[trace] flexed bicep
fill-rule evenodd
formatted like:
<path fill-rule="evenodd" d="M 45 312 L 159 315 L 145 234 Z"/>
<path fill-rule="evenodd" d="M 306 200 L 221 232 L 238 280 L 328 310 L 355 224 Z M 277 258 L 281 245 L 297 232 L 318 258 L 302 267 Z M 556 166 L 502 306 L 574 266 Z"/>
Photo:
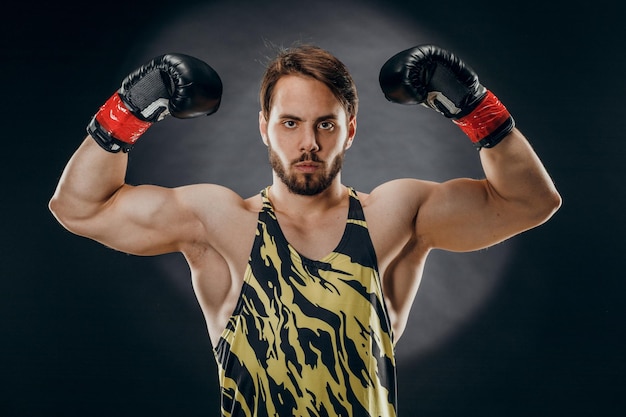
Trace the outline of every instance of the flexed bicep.
<path fill-rule="evenodd" d="M 186 242 L 195 238 L 195 234 L 201 232 L 202 222 L 191 207 L 186 204 L 183 196 L 185 192 L 180 189 L 172 189 L 150 185 L 130 186 L 125 184 L 90 222 L 85 228 L 87 236 L 114 249 L 128 253 L 139 255 L 153 255 L 180 251 L 181 246 Z"/>
<path fill-rule="evenodd" d="M 509 216 L 504 212 L 505 207 L 498 205 L 485 180 L 461 179 L 456 179 L 444 183 L 433 185 L 431 192 L 420 208 L 416 220 L 416 232 L 422 242 L 431 248 L 462 252 L 481 249 L 495 244 L 514 234 L 515 228 L 510 227 Z"/>

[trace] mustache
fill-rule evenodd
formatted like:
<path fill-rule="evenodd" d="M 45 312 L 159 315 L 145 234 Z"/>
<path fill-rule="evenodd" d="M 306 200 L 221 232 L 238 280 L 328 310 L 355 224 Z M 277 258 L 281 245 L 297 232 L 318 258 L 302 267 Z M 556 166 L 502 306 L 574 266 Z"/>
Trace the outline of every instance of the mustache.
<path fill-rule="evenodd" d="M 320 159 L 318 155 L 314 153 L 310 152 L 304 152 L 298 159 L 293 161 L 292 165 L 302 162 L 314 162 L 323 163 L 324 161 Z"/>

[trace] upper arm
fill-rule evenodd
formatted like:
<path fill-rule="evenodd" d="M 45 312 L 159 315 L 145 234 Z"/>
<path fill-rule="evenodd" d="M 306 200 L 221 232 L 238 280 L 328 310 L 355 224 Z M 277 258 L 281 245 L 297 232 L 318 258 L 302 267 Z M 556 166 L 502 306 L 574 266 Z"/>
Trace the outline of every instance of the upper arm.
<path fill-rule="evenodd" d="M 523 204 L 505 199 L 496 192 L 487 180 L 465 179 L 452 180 L 438 184 L 431 184 L 416 216 L 415 229 L 419 240 L 428 247 L 454 251 L 471 251 L 491 246 L 532 227 L 537 223 L 530 221 Z"/>
<path fill-rule="evenodd" d="M 408 242 L 412 242 L 414 252 L 421 254 L 435 248 L 453 251 L 469 251 L 481 249 L 498 243 L 539 223 L 530 216 L 525 204 L 505 198 L 497 193 L 487 180 L 478 180 L 463 178 L 440 183 L 413 179 L 396 180 L 385 184 L 372 192 L 371 198 L 380 201 L 377 219 L 386 219 L 380 229 L 372 227 L 383 253 L 395 253 Z"/>
<path fill-rule="evenodd" d="M 214 205 L 221 200 L 212 196 L 218 193 L 217 186 L 197 185 L 175 188 L 168 188 L 150 185 L 142 185 L 138 186 L 124 185 L 94 214 L 84 219 L 75 219 L 72 226 L 68 228 L 78 234 L 91 238 L 119 251 L 139 255 L 154 255 L 180 251 L 186 245 L 203 241 L 207 244 L 209 237 L 206 232 L 207 220 L 201 215 L 206 212 L 216 211 Z"/>

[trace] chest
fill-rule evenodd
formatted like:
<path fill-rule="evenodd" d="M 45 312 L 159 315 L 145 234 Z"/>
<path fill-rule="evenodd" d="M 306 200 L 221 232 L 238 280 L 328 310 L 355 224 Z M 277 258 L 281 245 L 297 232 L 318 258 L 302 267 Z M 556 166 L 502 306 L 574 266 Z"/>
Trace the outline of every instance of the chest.
<path fill-rule="evenodd" d="M 278 223 L 281 231 L 289 245 L 299 253 L 308 258 L 314 260 L 318 260 L 324 257 L 333 251 L 339 244 L 344 234 L 347 220 L 347 216 L 345 211 L 337 210 L 324 216 L 308 217 L 293 217 L 282 215 L 277 215 Z"/>

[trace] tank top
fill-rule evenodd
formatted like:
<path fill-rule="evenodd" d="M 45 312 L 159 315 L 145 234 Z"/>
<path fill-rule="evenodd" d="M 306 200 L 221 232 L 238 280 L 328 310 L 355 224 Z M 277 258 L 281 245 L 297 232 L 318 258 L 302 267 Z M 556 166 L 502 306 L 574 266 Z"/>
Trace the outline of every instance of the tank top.
<path fill-rule="evenodd" d="M 233 313 L 214 351 L 218 367 L 222 415 L 235 417 L 298 416 L 388 417 L 396 415 L 396 372 L 392 330 L 383 297 L 376 257 L 360 202 L 354 189 L 349 188 L 349 212 L 343 236 L 335 250 L 320 260 L 308 259 L 297 252 L 284 237 L 268 196 L 269 187 L 261 191 L 263 203 L 240 297 Z"/>

